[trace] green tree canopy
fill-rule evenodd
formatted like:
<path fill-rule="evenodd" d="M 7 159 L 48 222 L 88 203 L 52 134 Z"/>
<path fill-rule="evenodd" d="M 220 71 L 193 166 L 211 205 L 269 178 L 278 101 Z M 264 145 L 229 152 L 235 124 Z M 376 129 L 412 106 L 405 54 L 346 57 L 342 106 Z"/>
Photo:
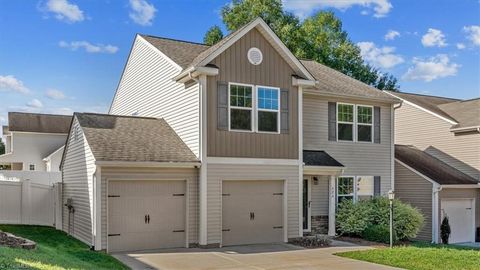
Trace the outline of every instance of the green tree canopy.
<path fill-rule="evenodd" d="M 223 39 L 224 36 L 222 31 L 219 26 L 215 25 L 208 30 L 204 37 L 204 43 L 208 45 L 212 45 Z"/>
<path fill-rule="evenodd" d="M 272 29 L 292 52 L 299 58 L 311 59 L 337 70 L 358 80 L 382 90 L 398 90 L 397 78 L 389 74 L 381 72 L 364 61 L 361 55 L 359 47 L 349 39 L 347 32 L 343 30 L 341 20 L 333 12 L 321 11 L 301 22 L 298 17 L 288 12 L 284 11 L 281 0 L 233 0 L 233 2 L 223 7 L 221 12 L 223 21 L 229 31 L 233 31 L 260 16 Z M 207 33 L 204 40 L 211 34 L 213 27 Z"/>

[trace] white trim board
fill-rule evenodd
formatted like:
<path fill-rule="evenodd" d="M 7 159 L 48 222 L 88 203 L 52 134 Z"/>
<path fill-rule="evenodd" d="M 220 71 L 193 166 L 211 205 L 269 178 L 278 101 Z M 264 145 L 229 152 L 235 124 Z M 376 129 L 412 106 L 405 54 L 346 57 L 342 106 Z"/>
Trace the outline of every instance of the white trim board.
<path fill-rule="evenodd" d="M 295 159 L 272 159 L 250 158 L 243 158 L 221 157 L 207 157 L 205 161 L 209 164 L 226 164 L 259 165 L 287 165 L 296 166 L 300 165 L 300 161 Z"/>

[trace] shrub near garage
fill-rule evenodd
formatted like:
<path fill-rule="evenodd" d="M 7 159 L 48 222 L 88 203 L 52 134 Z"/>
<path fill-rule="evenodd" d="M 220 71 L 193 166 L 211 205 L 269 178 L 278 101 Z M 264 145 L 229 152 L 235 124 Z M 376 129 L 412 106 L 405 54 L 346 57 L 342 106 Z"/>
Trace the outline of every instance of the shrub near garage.
<path fill-rule="evenodd" d="M 337 214 L 337 229 L 339 233 L 343 235 L 358 236 L 368 240 L 388 243 L 389 239 L 389 209 L 389 200 L 384 197 L 378 197 L 370 200 L 363 200 L 356 203 L 349 201 L 345 201 L 340 204 Z M 424 219 L 419 210 L 407 204 L 395 199 L 394 204 L 394 233 L 396 240 L 407 240 L 416 237 L 423 225 Z"/>

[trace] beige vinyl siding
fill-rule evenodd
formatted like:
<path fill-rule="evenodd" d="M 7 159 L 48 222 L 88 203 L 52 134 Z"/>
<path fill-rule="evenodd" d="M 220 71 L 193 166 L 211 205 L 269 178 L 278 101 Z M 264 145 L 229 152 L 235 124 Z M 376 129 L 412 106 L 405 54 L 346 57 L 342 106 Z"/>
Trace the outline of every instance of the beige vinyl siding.
<path fill-rule="evenodd" d="M 102 187 L 106 189 L 108 180 L 176 180 L 187 181 L 188 198 L 188 235 L 190 243 L 198 243 L 198 170 L 193 168 L 141 168 L 129 167 L 125 168 L 117 167 L 102 167 Z M 107 232 L 108 200 L 108 192 L 102 192 L 102 249 L 107 249 Z"/>
<path fill-rule="evenodd" d="M 323 150 L 344 165 L 346 168 L 343 175 L 352 176 L 381 176 L 381 193 L 386 194 L 391 188 L 391 165 L 392 145 L 391 130 L 392 126 L 391 121 L 391 108 L 390 104 L 384 104 L 365 101 L 337 98 L 329 98 L 310 95 L 304 95 L 303 104 L 303 136 L 304 149 L 309 150 Z M 356 142 L 337 142 L 328 140 L 328 102 L 342 102 L 363 105 L 379 106 L 381 109 L 381 144 Z"/>
<path fill-rule="evenodd" d="M 258 30 L 253 29 L 210 63 L 220 68 L 219 75 L 207 77 L 208 98 L 208 118 L 207 155 L 214 157 L 233 157 L 298 159 L 298 89 L 292 86 L 292 76 L 294 72 L 288 64 L 263 36 Z M 273 134 L 223 131 L 217 129 L 217 81 L 229 82 L 278 87 L 282 89 L 289 89 L 289 121 L 290 125 L 288 134 Z M 263 62 L 256 66 L 250 64 L 247 58 L 247 52 L 252 47 L 258 47 L 263 52 Z"/>
<path fill-rule="evenodd" d="M 71 234 L 75 237 L 88 244 L 93 244 L 93 233 L 92 229 L 93 215 L 93 175 L 96 169 L 94 157 L 89 147 L 82 130 L 79 126 L 77 119 L 75 118 L 72 125 L 71 134 L 68 141 L 64 159 L 63 172 L 63 204 L 66 204 L 68 198 L 72 198 L 75 211 L 71 216 L 71 225 L 69 229 L 69 215 L 67 207 L 63 207 L 63 230 L 68 233 L 70 228 Z M 78 132 L 78 140 L 75 140 L 74 132 Z"/>
<path fill-rule="evenodd" d="M 404 102 L 401 107 L 396 110 L 395 125 L 395 144 L 413 145 L 420 149 L 425 151 L 461 171 L 475 178 L 480 180 L 480 134 L 476 133 L 472 133 L 461 135 L 456 135 L 450 131 L 451 124 L 433 115 Z"/>
<path fill-rule="evenodd" d="M 480 227 L 480 189 L 466 188 L 468 189 L 446 188 L 445 188 L 440 191 L 439 196 L 439 212 L 442 209 L 441 202 L 442 199 L 475 199 L 475 224 L 476 222 L 475 228 Z M 441 213 L 439 213 L 439 224 L 441 224 Z"/>
<path fill-rule="evenodd" d="M 329 208 L 329 194 L 328 196 L 329 188 L 329 176 L 317 176 L 319 184 L 315 185 L 313 179 L 311 186 L 311 216 L 328 216 Z"/>
<path fill-rule="evenodd" d="M 179 136 L 196 155 L 199 156 L 199 88 L 197 83 L 188 86 L 174 81 L 173 77 L 179 74 L 181 70 L 156 49 L 142 38 L 137 36 L 120 82 L 109 113 L 119 115 L 131 115 L 135 113 L 140 116 L 164 118 L 167 122 L 176 132 Z"/>
<path fill-rule="evenodd" d="M 424 178 L 397 162 L 395 162 L 395 189 L 396 197 L 402 201 L 410 204 L 420 210 L 425 219 L 424 226 L 417 236 L 418 240 L 432 241 L 432 202 L 433 184 Z"/>
<path fill-rule="evenodd" d="M 295 237 L 299 237 L 299 226 L 301 226 L 299 222 L 299 166 L 271 165 L 213 164 L 209 163 L 207 173 L 207 240 L 207 244 L 214 244 L 221 243 L 222 227 L 221 228 L 222 198 L 222 189 L 221 184 L 223 180 L 259 180 L 287 180 L 287 207 L 286 211 L 287 215 L 287 234 L 289 238 Z"/>

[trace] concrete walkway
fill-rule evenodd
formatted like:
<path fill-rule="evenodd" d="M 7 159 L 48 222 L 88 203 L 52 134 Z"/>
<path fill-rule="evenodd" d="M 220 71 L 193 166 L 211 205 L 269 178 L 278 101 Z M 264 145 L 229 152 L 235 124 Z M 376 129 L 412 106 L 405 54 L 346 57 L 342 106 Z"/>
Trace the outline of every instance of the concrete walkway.
<path fill-rule="evenodd" d="M 313 269 L 334 269 L 338 270 L 349 269 L 376 270 L 398 269 L 391 267 L 339 257 L 333 253 L 356 250 L 367 249 L 370 247 L 355 246 L 351 244 L 336 243 L 342 246 L 312 249 L 307 249 L 287 244 L 253 245 L 229 247 L 214 249 L 176 249 L 129 253 L 111 254 L 134 270 L 147 269 L 174 270 L 185 270 L 220 269 L 230 270 L 243 269 L 263 270 L 272 269 L 300 269 L 304 270 Z"/>

